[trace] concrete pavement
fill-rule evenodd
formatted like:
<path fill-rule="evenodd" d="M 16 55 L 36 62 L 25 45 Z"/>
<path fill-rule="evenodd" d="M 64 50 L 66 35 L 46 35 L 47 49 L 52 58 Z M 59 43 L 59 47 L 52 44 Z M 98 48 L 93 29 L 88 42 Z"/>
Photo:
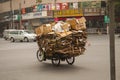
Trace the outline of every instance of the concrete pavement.
<path fill-rule="evenodd" d="M 43 62 L 42 63 L 38 62 L 36 55 L 36 50 L 37 52 L 38 47 L 36 42 L 28 42 L 30 43 L 24 42 L 18 42 L 12 43 L 3 39 L 0 39 L 0 80 L 54 80 L 52 79 L 57 80 L 110 80 L 110 65 L 109 45 L 109 36 L 105 35 L 88 35 L 88 42 L 90 43 L 90 47 L 89 45 L 86 46 L 87 50 L 86 51 L 83 55 L 76 57 L 76 60 L 73 66 L 69 65 L 65 62 L 61 62 L 61 65 L 58 67 L 56 67 L 52 65 L 50 60 Z M 115 37 L 116 51 L 116 73 L 117 80 L 119 80 L 120 78 L 120 63 L 119 65 L 120 59 L 120 37 L 119 39 L 116 35 Z"/>

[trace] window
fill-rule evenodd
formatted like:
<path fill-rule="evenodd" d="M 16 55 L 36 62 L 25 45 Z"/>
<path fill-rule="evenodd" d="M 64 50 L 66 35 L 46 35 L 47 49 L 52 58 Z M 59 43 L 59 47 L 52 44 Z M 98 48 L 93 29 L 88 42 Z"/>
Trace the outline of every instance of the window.
<path fill-rule="evenodd" d="M 27 7 L 29 8 L 25 8 L 27 14 L 28 13 L 29 13 L 33 11 L 33 8 L 31 7 Z"/>
<path fill-rule="evenodd" d="M 18 34 L 18 31 L 11 31 L 10 34 Z"/>

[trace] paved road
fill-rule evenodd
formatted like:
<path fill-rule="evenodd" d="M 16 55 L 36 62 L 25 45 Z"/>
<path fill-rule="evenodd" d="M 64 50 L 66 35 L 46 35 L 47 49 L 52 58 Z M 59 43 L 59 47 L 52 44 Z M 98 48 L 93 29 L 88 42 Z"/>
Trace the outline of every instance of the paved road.
<path fill-rule="evenodd" d="M 36 55 L 36 51 L 38 47 L 36 43 L 37 42 L 28 42 L 30 43 L 22 42 L 23 43 L 19 42 L 12 43 L 3 39 L 0 39 L 0 80 L 110 80 L 110 63 L 109 56 L 110 58 L 109 51 L 109 36 L 105 35 L 89 35 L 88 38 L 88 42 L 90 43 L 90 47 L 88 44 L 86 47 L 87 48 L 86 52 L 82 55 L 78 57 L 76 57 L 76 60 L 73 66 L 69 65 L 65 62 L 62 62 L 60 66 L 58 67 L 56 67 L 52 65 L 50 60 L 48 60 L 45 62 L 39 63 L 37 60 Z M 115 37 L 115 41 L 116 47 L 115 52 L 116 50 L 116 72 L 117 80 L 120 80 L 120 39 L 119 37 L 118 39 L 116 35 Z"/>

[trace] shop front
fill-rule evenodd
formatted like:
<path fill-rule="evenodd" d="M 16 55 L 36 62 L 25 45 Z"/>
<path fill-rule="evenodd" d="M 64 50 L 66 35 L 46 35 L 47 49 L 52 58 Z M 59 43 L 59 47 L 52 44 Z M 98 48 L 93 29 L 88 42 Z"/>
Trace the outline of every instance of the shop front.
<path fill-rule="evenodd" d="M 49 11 L 41 11 L 37 12 L 33 12 L 25 14 L 22 15 L 22 19 L 23 21 L 27 20 L 27 23 L 24 23 L 24 25 L 27 25 L 29 29 L 34 29 L 34 28 L 39 26 L 44 23 L 47 22 L 53 18 L 53 16 L 52 18 L 53 13 Z"/>
<path fill-rule="evenodd" d="M 106 24 L 104 22 L 104 18 L 105 10 L 101 8 L 84 8 L 83 13 L 84 11 L 84 15 L 87 21 L 86 24 L 87 28 L 87 32 L 90 33 L 96 33 L 101 32 L 102 33 L 106 33 L 106 28 L 107 30 Z"/>

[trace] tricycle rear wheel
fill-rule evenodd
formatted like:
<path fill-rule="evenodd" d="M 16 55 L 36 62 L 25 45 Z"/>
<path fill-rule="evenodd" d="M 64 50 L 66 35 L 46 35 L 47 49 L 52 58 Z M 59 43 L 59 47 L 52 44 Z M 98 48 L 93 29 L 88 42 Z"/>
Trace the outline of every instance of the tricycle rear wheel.
<path fill-rule="evenodd" d="M 73 56 L 74 57 L 70 57 L 66 58 L 66 62 L 70 65 L 72 65 L 75 61 L 75 57 Z"/>
<path fill-rule="evenodd" d="M 55 56 L 57 57 L 53 57 L 52 60 L 51 60 L 53 65 L 58 66 L 60 65 L 60 60 L 59 56 Z"/>

